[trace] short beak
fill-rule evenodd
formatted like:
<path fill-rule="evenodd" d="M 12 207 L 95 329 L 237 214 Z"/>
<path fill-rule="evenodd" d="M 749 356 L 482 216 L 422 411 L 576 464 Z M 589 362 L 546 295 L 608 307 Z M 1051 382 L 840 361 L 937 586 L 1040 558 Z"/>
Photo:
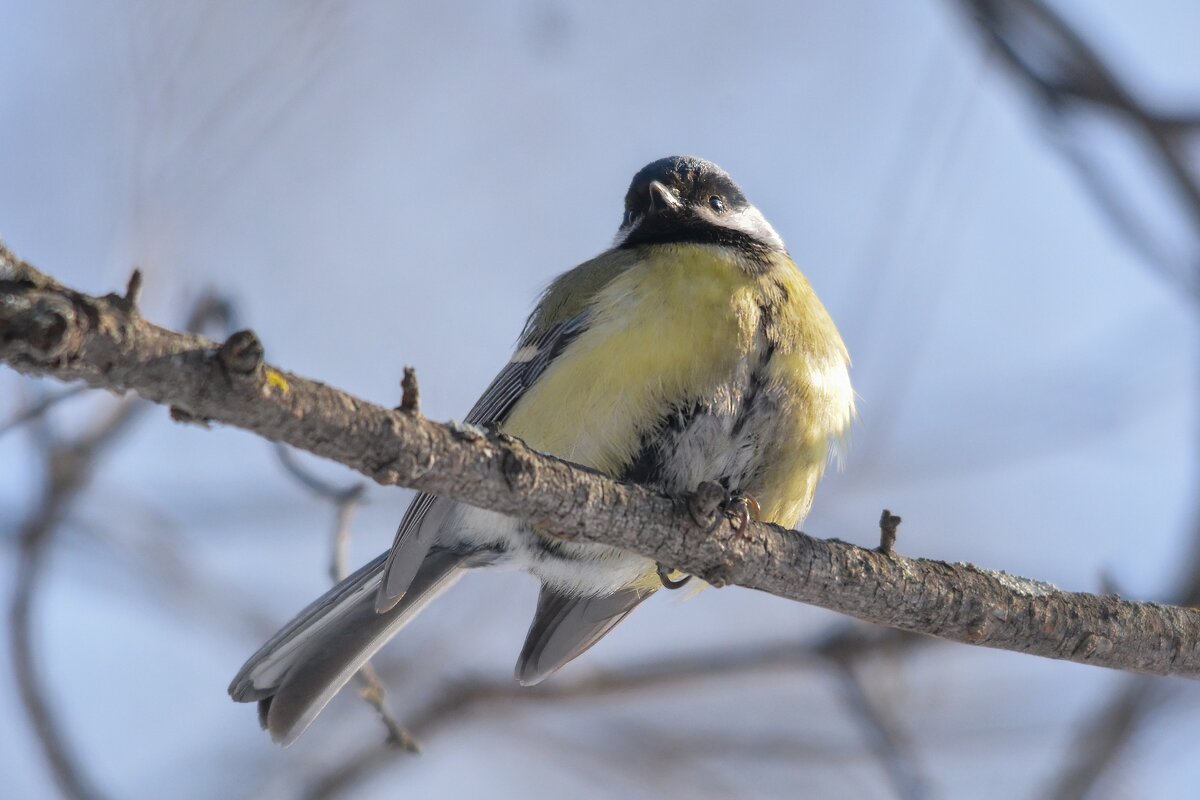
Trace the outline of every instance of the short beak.
<path fill-rule="evenodd" d="M 680 200 L 676 197 L 672 191 L 659 181 L 652 181 L 649 185 L 649 194 L 650 198 L 649 213 L 656 213 L 668 209 L 675 209 L 682 205 Z"/>

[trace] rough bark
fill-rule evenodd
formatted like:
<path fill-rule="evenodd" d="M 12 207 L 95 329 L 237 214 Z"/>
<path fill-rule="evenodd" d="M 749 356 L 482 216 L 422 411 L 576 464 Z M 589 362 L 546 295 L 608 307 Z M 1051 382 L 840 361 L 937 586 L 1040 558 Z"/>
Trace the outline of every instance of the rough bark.
<path fill-rule="evenodd" d="M 241 331 L 222 343 L 156 326 L 143 319 L 136 308 L 136 280 L 125 295 L 90 296 L 61 285 L 0 247 L 0 360 L 21 372 L 75 381 L 118 393 L 130 391 L 171 408 L 175 420 L 231 425 L 344 464 L 381 484 L 404 486 L 436 493 L 512 516 L 570 538 L 620 546 L 718 585 L 735 584 L 841 612 L 871 622 L 955 641 L 1149 674 L 1200 677 L 1200 610 L 1060 590 L 1046 583 L 961 564 L 909 558 L 754 522 L 739 530 L 727 522 L 707 533 L 692 517 L 717 518 L 717 497 L 702 492 L 687 498 L 670 498 L 535 452 L 510 436 L 428 421 L 413 410 L 391 410 L 265 364 L 262 345 L 251 331 Z"/>

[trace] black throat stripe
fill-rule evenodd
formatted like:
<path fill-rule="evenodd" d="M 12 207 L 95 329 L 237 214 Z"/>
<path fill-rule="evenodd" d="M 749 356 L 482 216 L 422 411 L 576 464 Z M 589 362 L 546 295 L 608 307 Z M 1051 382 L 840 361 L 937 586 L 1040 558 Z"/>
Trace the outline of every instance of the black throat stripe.
<path fill-rule="evenodd" d="M 772 248 L 749 234 L 737 230 L 689 220 L 673 220 L 668 224 L 647 220 L 636 227 L 620 245 L 618 249 L 631 249 L 642 246 L 669 244 L 698 244 L 724 246 L 733 248 L 750 261 L 765 266 L 769 264 Z"/>

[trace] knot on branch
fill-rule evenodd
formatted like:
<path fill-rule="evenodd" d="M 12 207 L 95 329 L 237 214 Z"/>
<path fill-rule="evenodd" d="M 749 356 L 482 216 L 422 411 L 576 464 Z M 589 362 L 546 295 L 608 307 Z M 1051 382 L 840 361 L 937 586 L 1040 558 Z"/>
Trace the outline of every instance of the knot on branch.
<path fill-rule="evenodd" d="M 262 365 L 264 357 L 264 349 L 256 334 L 250 330 L 243 330 L 234 333 L 218 348 L 217 357 L 220 364 L 230 374 L 248 375 L 254 372 Z"/>
<path fill-rule="evenodd" d="M 733 574 L 731 568 L 727 565 L 721 564 L 704 572 L 699 577 L 712 587 L 717 588 L 723 588 L 731 584 L 733 579 Z"/>
<path fill-rule="evenodd" d="M 1094 633 L 1087 633 L 1071 653 L 1072 657 L 1077 660 L 1086 661 L 1098 655 L 1106 655 L 1113 650 L 1113 644 L 1110 639 L 1102 635 Z"/>
<path fill-rule="evenodd" d="M 78 328 L 78 312 L 73 303 L 64 297 L 29 291 L 19 284 L 6 286 L 0 284 L 0 349 L 40 362 L 56 361 L 64 356 L 78 345 L 71 333 Z"/>

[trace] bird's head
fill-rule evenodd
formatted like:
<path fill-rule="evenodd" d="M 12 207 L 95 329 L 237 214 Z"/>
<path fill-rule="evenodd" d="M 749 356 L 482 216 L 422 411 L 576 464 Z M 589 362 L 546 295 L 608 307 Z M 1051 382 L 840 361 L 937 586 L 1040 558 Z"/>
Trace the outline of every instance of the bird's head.
<path fill-rule="evenodd" d="M 761 260 L 775 253 L 786 253 L 786 248 L 781 238 L 726 172 L 711 162 L 692 157 L 672 156 L 655 161 L 641 169 L 634 177 L 625 198 L 625 214 L 617 236 L 616 246 L 624 248 L 655 244 L 686 243 L 719 245 L 735 247 L 751 258 Z"/>

